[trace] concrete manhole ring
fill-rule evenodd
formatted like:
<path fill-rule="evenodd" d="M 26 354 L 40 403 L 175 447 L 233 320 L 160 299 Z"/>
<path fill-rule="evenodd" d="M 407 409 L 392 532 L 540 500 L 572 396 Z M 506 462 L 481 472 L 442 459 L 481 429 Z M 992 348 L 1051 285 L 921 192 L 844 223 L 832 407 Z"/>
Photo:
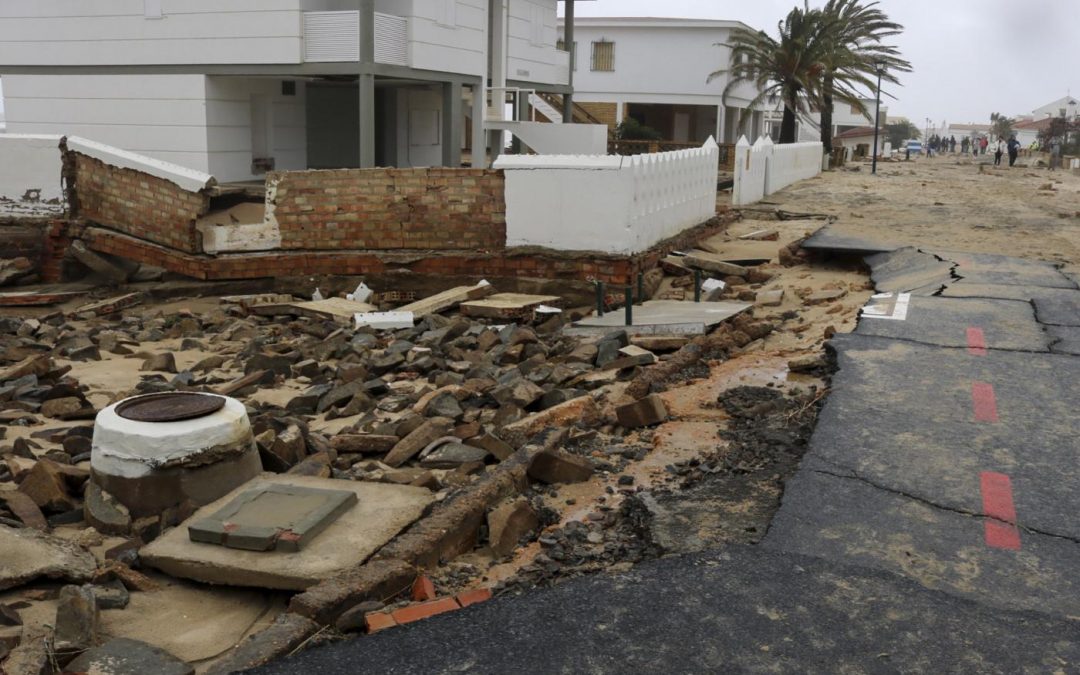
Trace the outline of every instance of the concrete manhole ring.
<path fill-rule="evenodd" d="M 136 397 L 123 402 L 116 407 L 115 411 L 117 415 L 128 420 L 144 422 L 169 422 L 194 419 L 209 415 L 223 408 L 226 400 L 224 397 L 191 392 L 167 392 Z"/>

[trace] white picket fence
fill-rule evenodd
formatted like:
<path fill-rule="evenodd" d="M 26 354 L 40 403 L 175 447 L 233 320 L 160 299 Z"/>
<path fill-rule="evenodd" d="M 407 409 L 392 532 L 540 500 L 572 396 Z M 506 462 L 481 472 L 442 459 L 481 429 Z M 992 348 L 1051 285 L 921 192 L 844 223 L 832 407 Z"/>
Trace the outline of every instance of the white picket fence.
<path fill-rule="evenodd" d="M 663 240 L 710 219 L 715 216 L 719 146 L 710 137 L 701 148 L 634 156 L 599 156 L 503 155 L 495 162 L 494 168 L 504 170 L 506 179 L 507 246 L 540 246 L 562 250 L 589 250 L 623 254 L 640 252 Z"/>
<path fill-rule="evenodd" d="M 822 169 L 823 145 L 819 142 L 808 142 L 776 145 L 767 137 L 760 137 L 752 146 L 744 135 L 735 146 L 735 172 L 731 203 L 736 206 L 751 204 L 796 182 L 819 175 Z"/>

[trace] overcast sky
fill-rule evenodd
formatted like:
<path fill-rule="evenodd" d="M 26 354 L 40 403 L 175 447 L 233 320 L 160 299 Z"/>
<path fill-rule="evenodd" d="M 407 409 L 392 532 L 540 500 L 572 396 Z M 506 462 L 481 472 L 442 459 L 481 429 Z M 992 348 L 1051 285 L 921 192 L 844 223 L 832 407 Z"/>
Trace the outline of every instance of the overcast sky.
<path fill-rule="evenodd" d="M 896 100 L 885 99 L 892 115 L 906 116 L 921 128 L 925 119 L 954 122 L 988 122 L 991 112 L 999 111 L 1011 116 L 1028 113 L 1069 93 L 1080 96 L 1080 0 L 880 0 L 880 8 L 906 29 L 895 41 L 914 70 L 901 78 L 902 87 L 893 89 Z M 738 20 L 776 36 L 776 25 L 799 0 L 599 0 L 576 2 L 577 16 L 658 16 Z M 825 0 L 810 0 L 811 7 L 823 6 Z"/>

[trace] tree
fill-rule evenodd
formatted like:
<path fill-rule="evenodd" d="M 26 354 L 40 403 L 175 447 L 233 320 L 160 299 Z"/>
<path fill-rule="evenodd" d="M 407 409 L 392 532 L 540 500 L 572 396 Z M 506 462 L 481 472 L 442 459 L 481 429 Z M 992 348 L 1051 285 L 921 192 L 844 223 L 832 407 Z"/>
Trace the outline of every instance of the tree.
<path fill-rule="evenodd" d="M 885 132 L 886 138 L 894 148 L 899 148 L 903 146 L 905 141 L 909 139 L 917 139 L 922 136 L 918 128 L 908 120 L 898 120 L 885 126 Z"/>
<path fill-rule="evenodd" d="M 911 72 L 911 64 L 900 57 L 896 47 L 883 43 L 885 39 L 902 33 L 904 26 L 890 20 L 877 6 L 878 2 L 862 4 L 860 0 L 829 0 L 821 11 L 820 34 L 815 38 L 822 43 L 821 134 L 824 152 L 830 155 L 832 150 L 832 114 L 835 100 L 852 106 L 869 120 L 873 121 L 872 115 L 863 102 L 858 90 L 868 90 L 877 95 L 876 79 L 880 69 L 882 82 L 900 84 L 894 72 Z"/>
<path fill-rule="evenodd" d="M 730 77 L 722 95 L 725 102 L 733 89 L 744 82 L 754 85 L 758 92 L 747 108 L 752 110 L 771 98 L 778 98 L 784 107 L 779 143 L 795 142 L 796 114 L 808 114 L 808 101 L 820 101 L 821 75 L 824 69 L 823 62 L 822 43 L 818 38 L 822 17 L 820 11 L 794 7 L 778 25 L 779 38 L 774 38 L 763 31 L 755 31 L 742 28 L 734 30 L 729 42 L 722 45 L 731 48 L 729 69 L 716 71 L 709 75 L 709 81 L 726 73 Z"/>
<path fill-rule="evenodd" d="M 649 126 L 644 125 L 633 117 L 627 116 L 623 121 L 616 126 L 614 134 L 616 140 L 662 140 L 663 134 Z"/>
<path fill-rule="evenodd" d="M 1009 138 L 1012 134 L 1012 128 L 1015 123 L 1015 119 L 1010 118 L 1000 113 L 991 113 L 992 130 L 993 135 L 1003 138 Z"/>
<path fill-rule="evenodd" d="M 1063 117 L 1051 118 L 1048 126 L 1039 132 L 1038 139 L 1041 147 L 1045 149 L 1050 147 L 1051 142 L 1055 139 L 1061 142 L 1063 154 L 1076 154 L 1080 149 L 1080 121 L 1070 119 Z"/>

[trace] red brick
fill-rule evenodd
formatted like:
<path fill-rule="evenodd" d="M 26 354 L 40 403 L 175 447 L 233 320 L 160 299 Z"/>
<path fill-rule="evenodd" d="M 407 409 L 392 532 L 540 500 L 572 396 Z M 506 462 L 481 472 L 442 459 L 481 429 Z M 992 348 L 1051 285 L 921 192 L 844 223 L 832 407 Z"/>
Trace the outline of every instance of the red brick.
<path fill-rule="evenodd" d="M 411 593 L 412 600 L 417 601 L 428 601 L 436 598 L 436 593 L 434 584 L 430 578 L 425 575 L 420 575 L 415 580 L 412 586 Z"/>
<path fill-rule="evenodd" d="M 384 629 L 393 627 L 399 625 L 390 614 L 385 612 L 373 612 L 365 614 L 365 625 L 368 633 L 374 633 Z"/>
<path fill-rule="evenodd" d="M 470 605 L 475 604 L 489 600 L 493 597 L 491 589 L 486 588 L 480 588 L 460 593 L 454 597 L 462 607 L 466 607 Z"/>
<path fill-rule="evenodd" d="M 446 597 L 440 599 L 412 605 L 394 611 L 391 615 L 398 624 L 403 624 L 428 618 L 440 614 L 460 609 L 458 602 L 453 597 Z"/>

